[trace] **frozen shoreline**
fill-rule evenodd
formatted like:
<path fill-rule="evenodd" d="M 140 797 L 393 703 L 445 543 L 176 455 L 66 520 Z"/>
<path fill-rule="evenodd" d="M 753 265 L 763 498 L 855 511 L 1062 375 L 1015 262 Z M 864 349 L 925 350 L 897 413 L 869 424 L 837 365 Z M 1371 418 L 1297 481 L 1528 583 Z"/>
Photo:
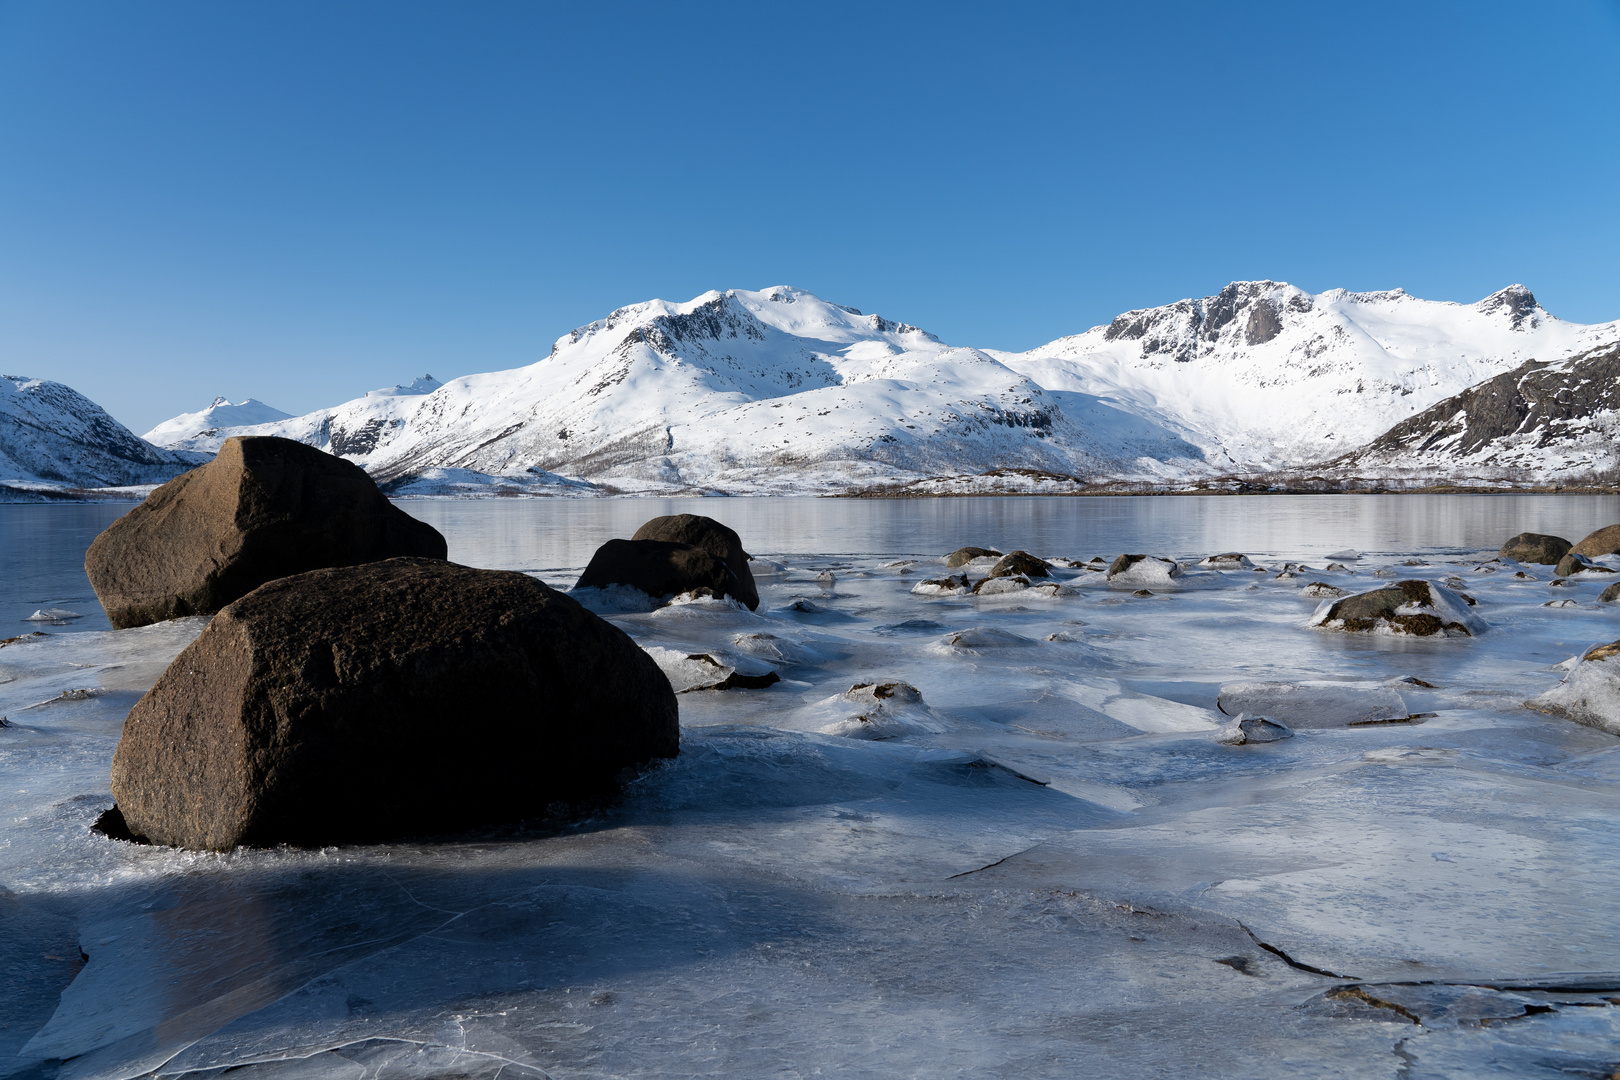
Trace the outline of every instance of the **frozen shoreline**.
<path fill-rule="evenodd" d="M 1620 1028 L 1620 933 L 1610 913 L 1620 889 L 1614 834 L 1620 739 L 1521 707 L 1559 678 L 1557 664 L 1620 628 L 1596 580 L 1549 591 L 1550 574 L 1472 573 L 1487 552 L 1386 555 L 1280 580 L 1273 574 L 1299 552 L 1251 552 L 1274 572 L 1189 570 L 1147 598 L 1064 568 L 1056 594 L 926 599 L 909 589 L 944 568 L 923 558 L 777 555 L 784 572 L 762 576 L 759 613 L 715 601 L 611 617 L 645 646 L 777 670 L 776 687 L 682 693 L 683 754 L 606 807 L 506 831 L 370 847 L 201 855 L 116 844 L 87 831 L 106 804 L 106 767 L 123 713 L 202 624 L 195 619 L 132 631 L 57 634 L 0 648 L 0 815 L 4 961 L 19 974 L 0 1042 L 0 1073 L 81 1078 L 198 1073 L 244 1063 L 269 1075 L 354 1073 L 583 1076 L 796 1073 L 1145 1076 L 1199 1069 L 1220 1076 L 1560 1075 L 1553 1069 L 1606 1063 Z M 1369 589 L 1383 565 L 1405 578 L 1463 577 L 1491 630 L 1472 639 L 1406 639 L 1310 630 L 1309 582 Z M 1216 744 L 1221 687 L 1269 680 L 1396 693 L 1421 722 L 1301 731 L 1285 742 L 1235 748 Z M 854 683 L 894 681 L 919 689 L 906 734 L 876 741 L 827 734 Z M 543 575 L 566 588 L 572 568 Z"/>

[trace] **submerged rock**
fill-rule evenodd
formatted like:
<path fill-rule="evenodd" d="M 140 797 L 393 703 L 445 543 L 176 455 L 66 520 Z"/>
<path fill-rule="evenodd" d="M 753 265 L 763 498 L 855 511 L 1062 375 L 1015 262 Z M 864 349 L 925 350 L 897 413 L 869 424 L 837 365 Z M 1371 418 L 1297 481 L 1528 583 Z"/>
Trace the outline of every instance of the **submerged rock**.
<path fill-rule="evenodd" d="M 949 568 L 959 568 L 978 558 L 997 557 L 1003 555 L 999 550 L 971 546 L 967 546 L 956 550 L 945 557 L 945 565 Z"/>
<path fill-rule="evenodd" d="M 1293 732 L 1288 726 L 1264 717 L 1251 717 L 1241 714 L 1217 730 L 1215 742 L 1226 745 L 1240 745 L 1273 742 L 1294 737 Z"/>
<path fill-rule="evenodd" d="M 228 438 L 213 460 L 166 483 L 97 537 L 86 554 L 85 569 L 114 629 L 124 629 L 192 615 L 212 614 L 267 582 L 319 568 L 356 565 L 401 555 L 445 559 L 447 543 L 435 529 L 393 506 L 359 466 L 304 444 L 276 436 Z"/>
<path fill-rule="evenodd" d="M 1592 727 L 1620 737 L 1620 640 L 1589 649 L 1566 674 L 1561 683 L 1545 693 L 1526 702 L 1527 707 Z"/>
<path fill-rule="evenodd" d="M 1570 551 L 1590 559 L 1613 554 L 1620 554 L 1620 523 L 1596 530 L 1571 547 Z"/>
<path fill-rule="evenodd" d="M 1019 550 L 1003 556 L 990 571 L 988 576 L 992 578 L 1008 577 L 1017 575 L 1027 577 L 1048 577 L 1050 568 L 1048 563 L 1024 551 Z"/>
<path fill-rule="evenodd" d="M 1311 729 L 1351 727 L 1410 721 L 1413 717 L 1400 693 L 1388 687 L 1318 681 L 1296 683 L 1274 682 L 1248 682 L 1221 685 L 1217 699 L 1217 708 L 1226 715 L 1253 715 L 1261 713 L 1292 728 Z"/>
<path fill-rule="evenodd" d="M 643 524 L 632 536 L 632 541 L 662 541 L 689 545 L 702 549 L 722 562 L 732 575 L 723 591 L 742 602 L 751 610 L 756 610 L 759 603 L 757 588 L 749 566 L 750 556 L 746 553 L 736 532 L 714 519 L 701 515 L 680 514 L 654 518 Z"/>
<path fill-rule="evenodd" d="M 513 821 L 533 816 L 551 804 L 610 792 L 626 770 L 678 753 L 679 731 L 674 693 L 657 664 L 622 631 L 527 574 L 466 568 L 432 559 L 395 559 L 357 567 L 318 570 L 268 583 L 222 610 L 129 713 L 112 764 L 112 792 L 131 833 L 165 844 L 216 851 L 248 846 L 357 843 Z"/>
<path fill-rule="evenodd" d="M 1573 545 L 1568 540 L 1554 535 L 1525 532 L 1510 539 L 1501 547 L 1498 557 L 1520 562 L 1551 565 L 1555 564 L 1568 553 Z"/>
<path fill-rule="evenodd" d="M 1357 594 L 1341 599 L 1323 601 L 1310 621 L 1310 626 L 1357 632 L 1369 631 L 1424 636 L 1443 634 L 1447 636 L 1472 636 L 1482 633 L 1488 628 L 1486 623 L 1468 610 L 1468 600 L 1443 586 L 1422 580 L 1406 580 L 1391 586 Z"/>
<path fill-rule="evenodd" d="M 1616 573 L 1612 568 L 1595 563 L 1583 555 L 1572 551 L 1563 556 L 1557 563 L 1554 573 L 1561 577 L 1565 577 L 1584 572 L 1600 573 Z"/>
<path fill-rule="evenodd" d="M 1182 575 L 1179 565 L 1173 560 L 1139 554 L 1122 554 L 1116 558 L 1109 568 L 1106 579 L 1111 583 L 1125 585 L 1140 585 L 1165 584 Z"/>
<path fill-rule="evenodd" d="M 591 588 L 607 589 L 612 586 L 629 586 L 656 600 L 665 600 L 679 594 L 696 593 L 717 596 L 732 596 L 747 605 L 747 595 L 753 595 L 754 601 L 750 608 L 757 607 L 757 594 L 751 594 L 752 578 L 745 586 L 724 560 L 696 545 L 658 540 L 625 540 L 613 539 L 599 547 L 574 587 L 575 591 Z"/>
<path fill-rule="evenodd" d="M 765 689 L 780 681 L 779 675 L 773 671 L 747 673 L 709 653 L 685 653 L 675 650 L 653 646 L 645 650 L 668 679 L 676 693 L 711 690 L 716 691 L 739 689 Z"/>
<path fill-rule="evenodd" d="M 973 595 L 989 596 L 1023 591 L 1028 589 L 1031 583 L 1028 579 L 1021 576 L 993 576 L 982 579 L 973 585 L 971 591 Z"/>

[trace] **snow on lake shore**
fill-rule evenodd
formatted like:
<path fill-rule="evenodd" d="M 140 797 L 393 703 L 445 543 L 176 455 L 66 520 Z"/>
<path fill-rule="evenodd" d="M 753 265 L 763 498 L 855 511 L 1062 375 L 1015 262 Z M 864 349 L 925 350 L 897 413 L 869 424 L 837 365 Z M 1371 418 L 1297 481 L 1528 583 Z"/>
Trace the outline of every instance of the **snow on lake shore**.
<path fill-rule="evenodd" d="M 1521 706 L 1559 681 L 1565 660 L 1620 633 L 1598 580 L 1551 588 L 1549 568 L 1489 563 L 1490 551 L 1365 555 L 1334 571 L 1312 551 L 1248 551 L 1263 570 L 1197 566 L 1217 551 L 1168 550 L 1183 572 L 1139 594 L 1077 564 L 1105 550 L 1040 550 L 1077 563 L 1052 571 L 1061 588 L 933 598 L 911 594 L 915 582 L 947 573 L 936 557 L 755 552 L 783 566 L 759 577 L 759 612 L 711 601 L 609 616 L 644 646 L 782 679 L 767 689 L 681 693 L 682 756 L 640 778 L 619 801 L 506 830 L 367 847 L 206 855 L 118 844 L 87 829 L 109 802 L 106 771 L 124 713 L 204 621 L 25 638 L 0 648 L 0 912 L 1 1074 L 70 1078 L 178 1076 L 247 1065 L 252 1076 L 665 1076 L 679 1075 L 1242 1076 L 1607 1076 L 1620 1034 L 1619 840 L 1620 739 Z M 1411 578 L 1459 585 L 1489 629 L 1473 638 L 1407 638 L 1309 628 L 1318 582 L 1352 593 Z M 1219 743 L 1223 697 L 1341 718 L 1281 741 L 1232 747 Z M 541 575 L 566 589 L 578 566 Z"/>

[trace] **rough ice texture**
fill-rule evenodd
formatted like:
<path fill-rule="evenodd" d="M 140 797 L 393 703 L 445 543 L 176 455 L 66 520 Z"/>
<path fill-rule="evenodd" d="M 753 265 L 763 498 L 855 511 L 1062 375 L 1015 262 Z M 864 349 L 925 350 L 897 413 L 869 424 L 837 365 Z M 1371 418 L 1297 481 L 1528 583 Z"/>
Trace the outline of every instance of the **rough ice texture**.
<path fill-rule="evenodd" d="M 1560 684 L 1527 702 L 1529 707 L 1581 723 L 1620 736 L 1620 660 L 1614 659 L 1620 651 L 1611 645 L 1590 651 L 1569 670 Z"/>

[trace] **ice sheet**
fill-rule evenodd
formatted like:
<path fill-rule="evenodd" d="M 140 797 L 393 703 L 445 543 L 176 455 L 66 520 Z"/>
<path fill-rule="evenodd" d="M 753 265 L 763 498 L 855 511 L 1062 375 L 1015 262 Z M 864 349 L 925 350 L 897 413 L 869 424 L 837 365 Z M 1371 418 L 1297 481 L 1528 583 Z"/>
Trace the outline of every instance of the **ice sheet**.
<path fill-rule="evenodd" d="M 1055 568 L 1056 595 L 914 596 L 913 584 L 946 572 L 938 557 L 888 549 L 813 557 L 748 542 L 781 568 L 759 576 L 760 610 L 709 600 L 608 616 L 671 666 L 778 672 L 771 688 L 682 693 L 683 753 L 606 805 L 505 830 L 371 847 L 201 855 L 116 843 L 87 830 L 109 803 L 107 768 L 123 714 L 204 621 L 23 639 L 0 649 L 0 884 L 0 958 L 6 966 L 0 1073 L 69 1078 L 180 1076 L 245 1065 L 248 1077 L 810 1075 L 1110 1076 L 1456 1076 L 1609 1067 L 1620 986 L 1620 860 L 1616 860 L 1620 739 L 1522 706 L 1563 678 L 1566 660 L 1617 636 L 1597 580 L 1558 587 L 1576 607 L 1547 610 L 1548 582 L 1471 572 L 1491 551 L 1388 552 L 1294 579 L 1195 565 L 1233 545 L 1164 552 L 1189 566 L 1169 594 L 1139 598 L 1078 567 Z M 1380 567 L 1435 582 L 1463 573 L 1491 632 L 1475 638 L 1419 639 L 1312 631 L 1310 581 L 1361 591 Z M 1512 1012 L 1522 987 L 1582 980 L 1595 992 L 1483 1026 L 1449 1021 L 1439 999 Z M 1217 741 L 1228 715 L 1261 699 L 1297 732 L 1290 739 L 1231 747 Z M 1382 718 L 1398 704 L 1419 723 L 1310 727 L 1283 706 Z M 1312 551 L 1249 551 L 1251 561 L 1276 570 Z M 566 588 L 579 566 L 542 573 Z"/>

